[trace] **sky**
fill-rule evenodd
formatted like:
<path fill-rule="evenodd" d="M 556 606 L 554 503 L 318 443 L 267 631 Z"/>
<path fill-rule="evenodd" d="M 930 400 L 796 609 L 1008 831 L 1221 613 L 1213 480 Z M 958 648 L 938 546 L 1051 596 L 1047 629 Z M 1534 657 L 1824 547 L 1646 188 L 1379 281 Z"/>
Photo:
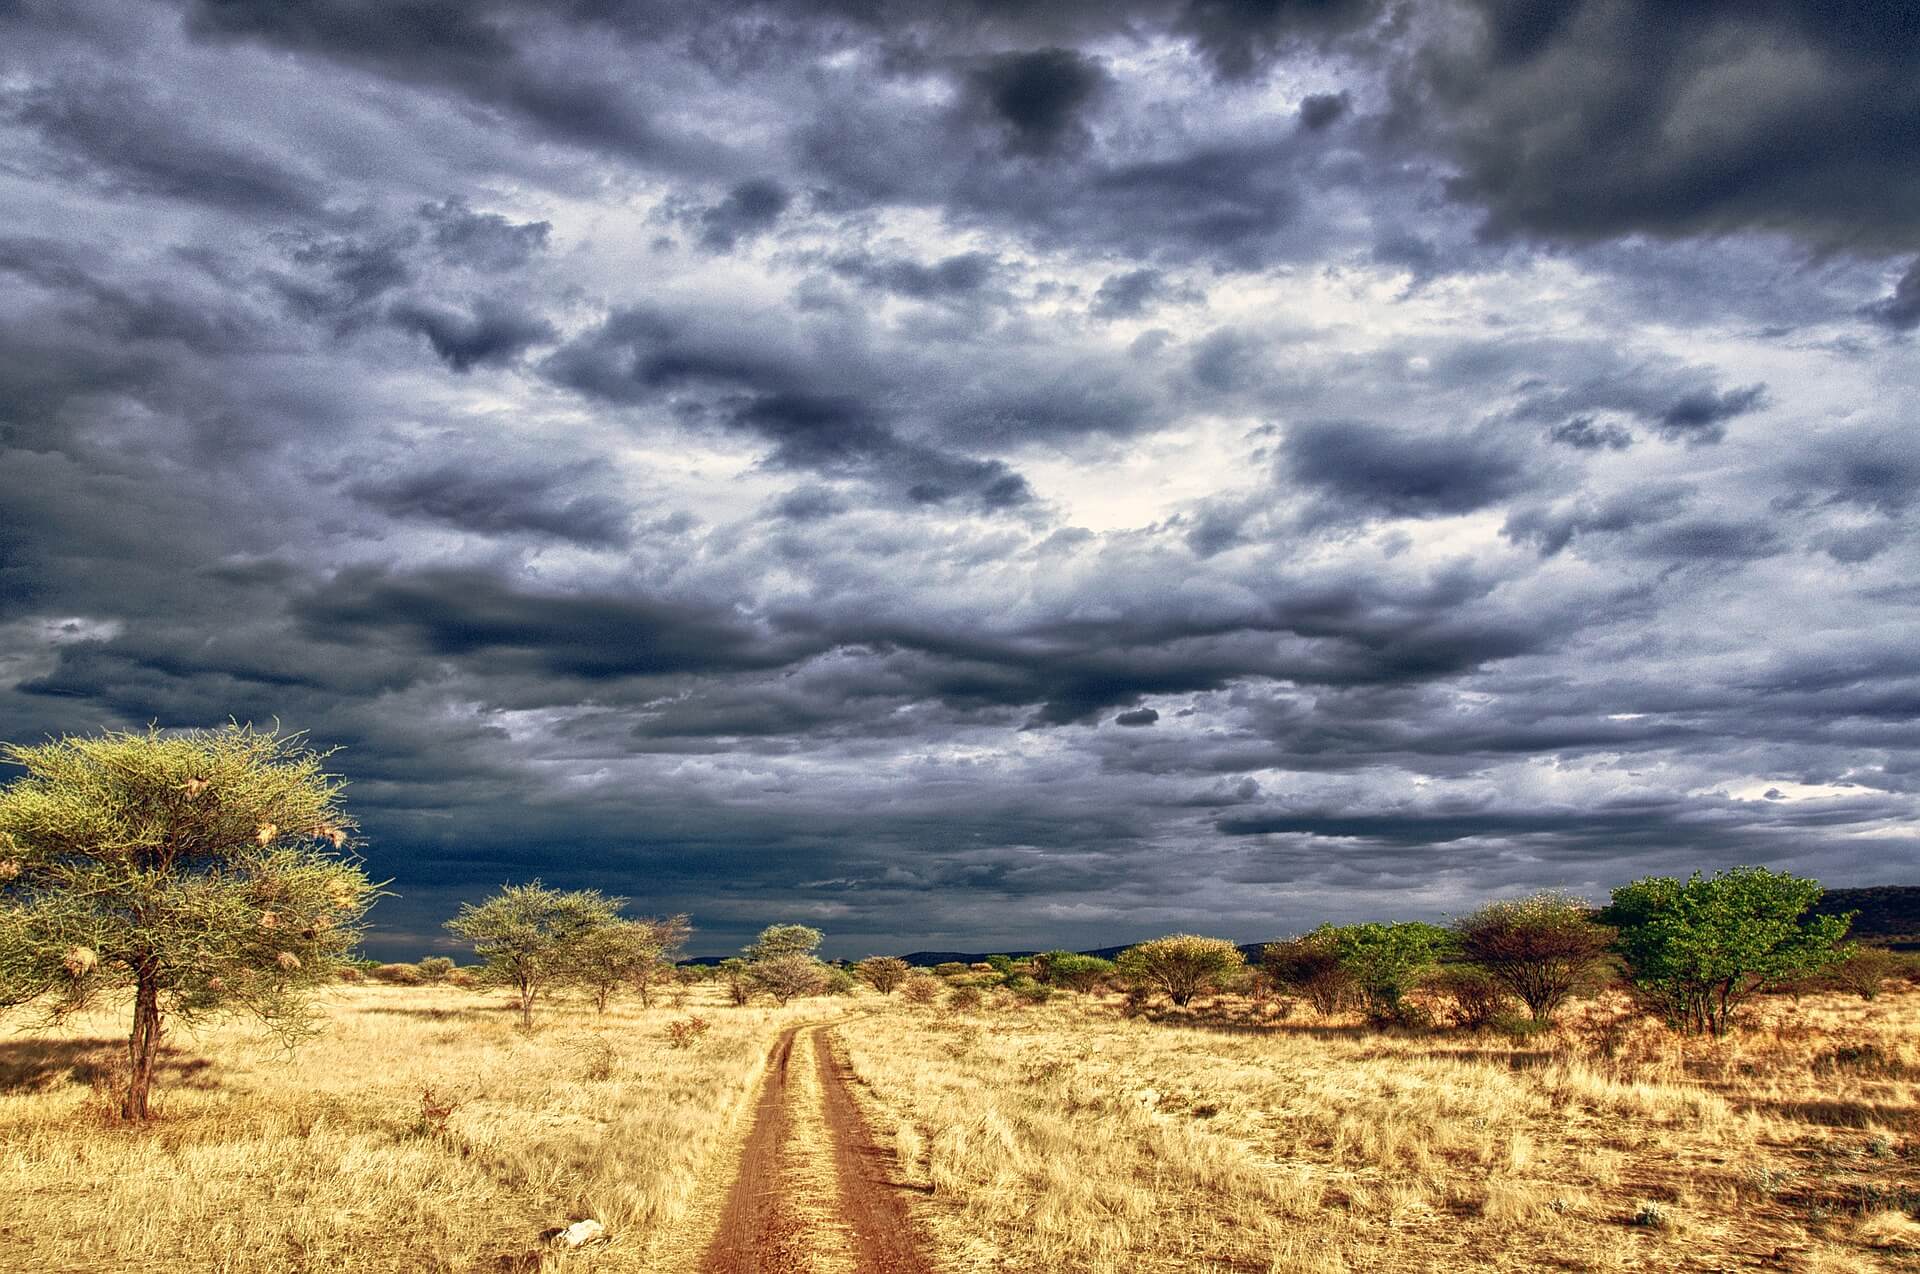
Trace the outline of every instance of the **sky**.
<path fill-rule="evenodd" d="M 695 952 L 727 952 L 773 921 L 823 928 L 827 953 L 1108 945 L 1184 930 L 1259 941 L 1331 921 L 1441 917 L 1542 886 L 1599 896 L 1629 878 L 1758 863 L 1846 886 L 1920 879 L 1920 444 L 1920 11 L 1904 0 L 1430 0 L 656 2 L 601 0 L 0 0 L 0 739 L 275 719 L 335 753 L 383 899 L 368 950 L 393 957 L 447 949 L 442 920 L 507 881 L 607 890 L 640 914 L 691 913 Z"/>

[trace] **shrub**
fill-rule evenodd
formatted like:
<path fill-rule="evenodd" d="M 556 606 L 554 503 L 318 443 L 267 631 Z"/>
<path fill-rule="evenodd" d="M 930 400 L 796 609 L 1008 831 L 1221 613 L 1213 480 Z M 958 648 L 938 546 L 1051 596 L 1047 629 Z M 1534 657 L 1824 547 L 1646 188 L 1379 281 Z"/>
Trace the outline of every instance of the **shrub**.
<path fill-rule="evenodd" d="M 1875 1000 L 1886 982 L 1904 970 L 1905 963 L 1894 953 L 1883 948 L 1859 947 L 1835 963 L 1826 971 L 1825 982 L 1836 989 L 1856 994 L 1863 1000 Z"/>
<path fill-rule="evenodd" d="M 1023 975 L 1017 975 L 1007 981 L 1006 988 L 1019 1002 L 1030 1004 L 1041 1004 L 1047 1002 L 1054 994 L 1053 989 Z"/>
<path fill-rule="evenodd" d="M 1244 967 L 1246 960 L 1235 944 L 1227 940 L 1178 933 L 1132 947 L 1123 952 L 1116 964 L 1117 973 L 1135 987 L 1147 987 L 1167 995 L 1176 1006 L 1186 1006 L 1195 996 L 1216 989 L 1222 981 Z"/>
<path fill-rule="evenodd" d="M 1330 944 L 1364 1001 L 1370 1020 L 1381 1023 L 1407 1023 L 1410 1019 L 1404 996 L 1453 942 L 1447 930 L 1420 921 L 1389 924 L 1369 923 L 1339 927 L 1323 926 L 1308 937 Z"/>
<path fill-rule="evenodd" d="M 1013 958 L 1004 954 L 996 954 L 987 956 L 986 962 L 990 969 L 1003 978 L 1011 976 L 1013 969 Z"/>
<path fill-rule="evenodd" d="M 942 986 L 940 980 L 933 976 L 923 972 L 916 972 L 908 977 L 903 983 L 900 989 L 902 999 L 915 1005 L 927 1005 L 933 1003 L 939 996 Z"/>
<path fill-rule="evenodd" d="M 416 965 L 403 963 L 390 963 L 377 966 L 371 975 L 378 981 L 389 984 L 411 986 L 420 985 L 425 979 Z"/>
<path fill-rule="evenodd" d="M 978 987 L 970 985 L 954 986 L 948 993 L 947 1004 L 951 1009 L 961 1012 L 971 1012 L 980 1009 L 984 997 Z"/>
<path fill-rule="evenodd" d="M 756 988 L 746 961 L 736 956 L 722 961 L 717 967 L 716 976 L 727 990 L 730 1001 L 735 1007 L 743 1007 L 749 1004 Z"/>
<path fill-rule="evenodd" d="M 357 966 L 351 965 L 344 965 L 336 971 L 336 976 L 341 982 L 356 983 L 363 981 L 365 976 Z"/>
<path fill-rule="evenodd" d="M 1112 961 L 1098 957 L 1065 951 L 1054 951 L 1034 958 L 1035 978 L 1043 984 L 1084 993 L 1093 990 L 1114 973 L 1116 967 Z"/>
<path fill-rule="evenodd" d="M 431 982 L 444 980 L 455 968 L 455 962 L 447 957 L 436 956 L 421 959 L 415 966 L 422 979 Z"/>
<path fill-rule="evenodd" d="M 669 1022 L 666 1028 L 666 1035 L 670 1047 L 677 1049 L 691 1048 L 710 1028 L 710 1023 L 697 1015 Z"/>
<path fill-rule="evenodd" d="M 1276 989 L 1304 998 L 1323 1017 L 1345 1010 L 1358 996 L 1357 988 L 1342 962 L 1328 929 L 1309 935 L 1267 945 L 1262 952 L 1262 969 Z"/>
<path fill-rule="evenodd" d="M 945 978 L 955 977 L 969 972 L 969 966 L 964 963 L 955 961 L 947 961 L 935 965 L 932 971 L 935 975 Z"/>
<path fill-rule="evenodd" d="M 1454 928 L 1461 953 L 1525 1003 L 1536 1022 L 1547 1023 L 1566 999 L 1591 981 L 1614 935 L 1592 920 L 1592 910 L 1581 898 L 1548 890 L 1520 899 L 1491 903 L 1455 921 Z"/>
<path fill-rule="evenodd" d="M 824 994 L 846 996 L 855 994 L 859 985 L 852 972 L 841 966 L 827 966 L 825 975 Z"/>
<path fill-rule="evenodd" d="M 660 919 L 630 920 L 617 918 L 580 935 L 565 955 L 565 980 L 585 990 L 599 1012 L 604 1013 L 614 994 L 629 986 L 638 993 L 644 1006 L 651 1007 L 652 989 L 671 974 L 673 954 L 684 944 L 691 930 L 687 916 L 681 915 Z"/>
<path fill-rule="evenodd" d="M 882 994 L 892 994 L 909 975 L 912 970 L 905 960 L 898 957 L 875 956 L 862 961 L 856 967 L 857 974 Z"/>
<path fill-rule="evenodd" d="M 1816 881 L 1751 866 L 1723 871 L 1709 880 L 1696 873 L 1686 882 L 1660 877 L 1645 878 L 1615 890 L 1603 919 L 1619 927 L 1618 949 L 1626 961 L 1629 978 L 1644 1001 L 1672 1025 L 1690 1032 L 1724 1034 L 1736 1009 L 1766 987 L 1824 968 L 1850 953 L 1840 944 L 1852 916 L 1806 916 L 1823 891 Z"/>
<path fill-rule="evenodd" d="M 456 968 L 444 978 L 447 985 L 459 988 L 471 988 L 477 985 L 479 980 L 476 974 L 469 970 Z"/>
<path fill-rule="evenodd" d="M 1426 985 L 1450 1002 L 1453 1024 L 1464 1029 L 1481 1030 L 1495 1025 L 1508 1014 L 1513 998 L 1507 986 L 1487 970 L 1474 965 L 1443 966 L 1431 976 Z"/>

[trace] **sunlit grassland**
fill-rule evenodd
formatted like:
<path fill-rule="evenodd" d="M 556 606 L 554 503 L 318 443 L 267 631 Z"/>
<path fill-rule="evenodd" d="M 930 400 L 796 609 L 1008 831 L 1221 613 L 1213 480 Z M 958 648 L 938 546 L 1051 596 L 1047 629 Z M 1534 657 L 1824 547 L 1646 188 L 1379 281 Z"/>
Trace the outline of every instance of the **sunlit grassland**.
<path fill-rule="evenodd" d="M 0 1034 L 0 1267 L 10 1271 L 493 1271 L 538 1248 L 542 1230 L 588 1215 L 606 1223 L 616 1242 L 573 1259 L 597 1270 L 661 1271 L 686 1264 L 700 1235 L 703 1212 L 739 1136 L 771 1041 L 785 1022 L 808 1016 L 808 1007 L 724 1009 L 710 988 L 696 989 L 689 1007 L 616 1005 L 602 1018 L 578 1003 L 542 1006 L 538 1032 L 524 1036 L 504 999 L 453 988 L 354 987 L 328 993 L 323 1033 L 288 1056 L 240 1023 L 168 1038 L 151 1127 L 122 1125 L 104 1091 L 123 1045 L 123 1017 L 103 1012 L 53 1034 Z M 665 1025 L 695 1012 L 713 1025 L 692 1049 L 669 1048 Z M 443 1118 L 422 1109 L 426 1089 L 443 1111 Z"/>
<path fill-rule="evenodd" d="M 1866 1003 L 1829 996 L 1763 1004 L 1752 1026 L 1723 1041 L 1681 1038 L 1642 1020 L 1613 1025 L 1612 1005 L 1578 1005 L 1559 1031 L 1519 1042 L 1492 1035 L 1380 1033 L 1308 1013 L 1265 1026 L 1244 1000 L 1167 1021 L 1133 1020 L 1077 997 L 969 1016 L 896 1004 L 838 1030 L 875 1124 L 892 1139 L 908 1180 L 929 1192 L 921 1209 L 951 1270 L 1034 1269 L 1113 1271 L 1240 1270 L 1720 1269 L 1751 1266 L 1838 1271 L 1920 1269 L 1920 1123 L 1920 992 Z"/>

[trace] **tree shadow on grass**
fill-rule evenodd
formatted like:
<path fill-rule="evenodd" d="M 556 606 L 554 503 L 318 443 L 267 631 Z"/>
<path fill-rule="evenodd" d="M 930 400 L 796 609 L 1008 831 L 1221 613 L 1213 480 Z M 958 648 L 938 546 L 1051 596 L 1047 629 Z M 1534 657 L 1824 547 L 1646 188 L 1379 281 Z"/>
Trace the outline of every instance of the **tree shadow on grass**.
<path fill-rule="evenodd" d="M 127 1045 L 125 1039 L 25 1039 L 0 1042 L 0 1094 L 44 1091 L 63 1081 L 88 1087 L 116 1083 L 125 1074 Z M 213 1062 L 162 1043 L 155 1061 L 155 1085 L 210 1090 L 220 1086 L 212 1074 Z"/>

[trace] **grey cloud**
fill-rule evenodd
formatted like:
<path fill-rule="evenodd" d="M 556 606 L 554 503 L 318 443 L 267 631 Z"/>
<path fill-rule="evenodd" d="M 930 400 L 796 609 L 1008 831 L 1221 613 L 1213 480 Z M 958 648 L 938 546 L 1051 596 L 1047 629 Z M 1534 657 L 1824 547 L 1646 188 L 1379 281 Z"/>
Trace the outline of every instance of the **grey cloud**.
<path fill-rule="evenodd" d="M 1355 421 L 1317 421 L 1289 427 L 1283 446 L 1287 473 L 1295 482 L 1325 495 L 1317 516 L 1330 520 L 1354 516 L 1433 517 L 1472 512 L 1523 491 L 1531 478 L 1524 454 L 1497 436 L 1486 433 L 1464 434 L 1407 429 Z"/>
<path fill-rule="evenodd" d="M 742 239 L 750 239 L 771 228 L 792 203 L 791 194 L 779 183 L 768 179 L 753 179 L 734 186 L 720 202 L 702 211 L 699 216 L 702 244 L 713 251 L 731 251 Z"/>
<path fill-rule="evenodd" d="M 498 366 L 512 363 L 530 347 L 555 340 L 557 333 L 552 324 L 539 315 L 527 313 L 499 300 L 482 298 L 469 313 L 432 302 L 413 300 L 394 305 L 390 317 L 397 327 L 425 337 L 433 350 L 453 371 L 465 373 L 477 366 Z"/>
<path fill-rule="evenodd" d="M 629 542 L 629 513 L 608 496 L 580 490 L 594 476 L 588 467 L 513 469 L 463 466 L 452 462 L 356 480 L 345 488 L 352 497 L 395 518 L 441 523 L 483 535 L 529 534 L 556 538 L 594 547 L 611 547 Z"/>

